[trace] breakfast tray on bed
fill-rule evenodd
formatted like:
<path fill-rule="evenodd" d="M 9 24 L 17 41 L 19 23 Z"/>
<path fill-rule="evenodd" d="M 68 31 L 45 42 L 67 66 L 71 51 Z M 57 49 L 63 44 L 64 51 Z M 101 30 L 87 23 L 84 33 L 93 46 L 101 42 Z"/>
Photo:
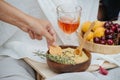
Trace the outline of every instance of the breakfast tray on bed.
<path fill-rule="evenodd" d="M 44 80 L 52 77 L 54 76 L 59 74 L 55 73 L 49 69 L 49 68 L 46 63 L 43 63 L 37 62 L 28 58 L 24 58 L 25 61 L 38 73 L 40 78 L 42 79 L 40 80 Z M 104 67 L 106 69 L 116 68 L 117 66 L 117 65 L 107 62 L 103 62 L 105 63 L 101 66 Z M 90 65 L 90 66 L 87 71 L 93 72 L 94 71 L 98 70 L 99 69 L 99 65 Z"/>

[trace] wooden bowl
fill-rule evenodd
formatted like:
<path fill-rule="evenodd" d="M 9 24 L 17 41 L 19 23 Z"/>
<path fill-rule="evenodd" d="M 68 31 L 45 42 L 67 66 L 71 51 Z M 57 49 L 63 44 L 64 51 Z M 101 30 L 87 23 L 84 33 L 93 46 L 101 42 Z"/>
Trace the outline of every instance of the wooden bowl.
<path fill-rule="evenodd" d="M 83 50 L 88 57 L 89 59 L 86 61 L 85 62 L 73 65 L 69 64 L 64 64 L 58 63 L 49 59 L 48 57 L 47 59 L 47 63 L 50 69 L 57 73 L 61 73 L 74 72 L 80 72 L 84 71 L 89 67 L 91 60 L 91 56 L 90 52 L 89 52 L 85 49 L 83 49 Z M 74 48 L 74 49 L 78 46 L 60 46 L 62 49 L 70 47 L 70 48 Z M 48 49 L 47 54 L 49 54 L 49 50 Z"/>

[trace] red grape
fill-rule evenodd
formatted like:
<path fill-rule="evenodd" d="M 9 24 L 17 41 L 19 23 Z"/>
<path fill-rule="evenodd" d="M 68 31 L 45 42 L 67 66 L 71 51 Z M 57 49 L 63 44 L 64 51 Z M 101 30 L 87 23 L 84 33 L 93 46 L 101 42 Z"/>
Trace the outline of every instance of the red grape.
<path fill-rule="evenodd" d="M 110 30 L 108 29 L 105 30 L 105 35 L 107 35 L 111 34 Z"/>
<path fill-rule="evenodd" d="M 96 37 L 92 40 L 96 43 L 100 43 L 100 38 L 98 37 Z"/>
<path fill-rule="evenodd" d="M 111 28 L 111 30 L 115 32 L 117 29 L 118 28 L 114 25 L 112 25 Z"/>
<path fill-rule="evenodd" d="M 114 43 L 115 42 L 111 39 L 108 39 L 107 42 L 108 45 L 113 45 Z"/>
<path fill-rule="evenodd" d="M 105 23 L 104 26 L 106 29 L 110 28 L 110 25 L 107 23 Z"/>
<path fill-rule="evenodd" d="M 112 21 L 108 21 L 106 22 L 105 22 L 104 26 L 105 28 L 109 29 L 113 23 Z"/>
<path fill-rule="evenodd" d="M 114 25 L 117 29 L 119 26 L 119 24 L 115 23 Z"/>
<path fill-rule="evenodd" d="M 102 35 L 101 40 L 106 40 L 106 38 L 107 37 L 103 36 Z"/>
<path fill-rule="evenodd" d="M 106 40 L 100 40 L 100 44 L 104 44 L 105 45 L 106 44 Z"/>
<path fill-rule="evenodd" d="M 107 21 L 108 24 L 111 25 L 114 23 L 111 21 Z"/>
<path fill-rule="evenodd" d="M 106 35 L 106 39 L 113 39 L 113 34 L 109 34 L 111 35 Z"/>
<path fill-rule="evenodd" d="M 120 33 L 120 28 L 117 28 L 117 32 Z"/>
<path fill-rule="evenodd" d="M 115 32 L 111 29 L 109 30 L 110 34 L 113 34 Z"/>

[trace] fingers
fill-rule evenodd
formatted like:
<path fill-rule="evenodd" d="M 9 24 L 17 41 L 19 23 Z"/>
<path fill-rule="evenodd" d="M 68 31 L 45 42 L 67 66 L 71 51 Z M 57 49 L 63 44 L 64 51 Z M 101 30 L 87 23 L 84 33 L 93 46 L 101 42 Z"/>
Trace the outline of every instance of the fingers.
<path fill-rule="evenodd" d="M 56 42 L 56 33 L 54 29 L 50 27 L 48 27 L 48 31 L 54 38 Z"/>
<path fill-rule="evenodd" d="M 30 31 L 28 31 L 29 34 L 32 39 L 36 39 L 41 40 L 42 38 L 43 35 L 47 40 L 47 42 L 50 44 L 48 45 L 53 45 L 56 40 L 56 35 L 55 31 L 52 27 L 52 26 L 49 22 L 49 21 L 40 20 L 35 22 L 37 23 L 35 24 L 31 27 L 29 27 Z M 33 28 L 33 26 L 34 26 L 34 27 Z"/>
<path fill-rule="evenodd" d="M 42 40 L 42 36 L 37 34 L 35 35 L 35 39 Z"/>
<path fill-rule="evenodd" d="M 48 46 L 53 45 L 54 45 L 55 39 L 54 38 L 49 32 L 45 31 L 44 32 L 43 36 L 45 36 L 47 40 Z M 42 36 L 35 33 L 30 30 L 28 32 L 30 37 L 32 38 L 30 39 L 35 39 L 42 40 Z"/>
<path fill-rule="evenodd" d="M 53 38 L 54 40 L 53 41 L 47 40 L 48 44 L 48 46 L 51 45 L 53 46 L 57 44 L 55 43 L 56 41 L 56 33 L 54 29 L 53 29 L 51 25 L 50 24 L 47 28 L 48 32 Z"/>
<path fill-rule="evenodd" d="M 30 30 L 28 32 L 30 37 L 32 38 L 30 39 L 35 39 L 34 33 Z"/>
<path fill-rule="evenodd" d="M 30 39 L 35 39 L 42 40 L 42 36 L 37 34 L 36 33 L 31 31 L 30 29 L 28 32 L 30 37 L 32 38 Z"/>
<path fill-rule="evenodd" d="M 52 42 L 54 42 L 55 41 L 53 36 L 47 31 L 44 31 L 43 37 L 44 36 L 45 36 L 47 40 L 47 41 Z"/>

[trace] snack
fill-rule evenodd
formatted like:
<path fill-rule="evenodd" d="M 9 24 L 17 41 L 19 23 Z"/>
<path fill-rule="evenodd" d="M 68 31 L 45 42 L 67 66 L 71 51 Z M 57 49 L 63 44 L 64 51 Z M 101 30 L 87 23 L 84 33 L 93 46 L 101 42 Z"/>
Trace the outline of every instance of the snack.
<path fill-rule="evenodd" d="M 71 48 L 68 48 L 62 49 L 58 46 L 54 47 L 50 47 L 50 51 L 49 49 L 50 53 L 50 54 L 47 55 L 48 58 L 56 62 L 64 64 L 78 64 L 84 62 L 88 60 L 88 56 L 83 52 L 85 51 L 82 52 L 82 56 L 78 55 L 77 56 L 74 52 L 75 49 Z"/>
<path fill-rule="evenodd" d="M 49 50 L 52 55 L 61 55 L 62 53 L 62 49 L 58 46 L 50 46 L 50 50 Z"/>

